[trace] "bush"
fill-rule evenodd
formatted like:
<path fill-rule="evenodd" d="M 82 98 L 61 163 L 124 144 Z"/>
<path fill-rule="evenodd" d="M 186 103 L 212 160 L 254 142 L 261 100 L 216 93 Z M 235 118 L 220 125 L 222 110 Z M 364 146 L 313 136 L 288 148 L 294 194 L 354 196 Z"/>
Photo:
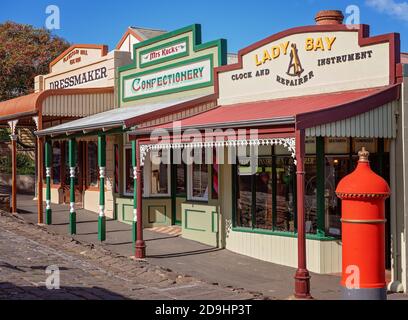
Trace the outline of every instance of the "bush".
<path fill-rule="evenodd" d="M 17 174 L 20 175 L 35 175 L 35 163 L 29 156 L 25 154 L 21 154 L 17 153 Z M 0 172 L 2 173 L 11 174 L 12 170 L 11 165 L 11 157 L 12 156 L 8 155 L 6 156 L 0 157 Z"/>

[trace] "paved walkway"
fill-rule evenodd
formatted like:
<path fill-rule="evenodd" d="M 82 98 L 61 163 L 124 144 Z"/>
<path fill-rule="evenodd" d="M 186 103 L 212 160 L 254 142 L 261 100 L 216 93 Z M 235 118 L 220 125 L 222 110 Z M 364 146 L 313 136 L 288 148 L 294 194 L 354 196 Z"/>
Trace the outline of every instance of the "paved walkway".
<path fill-rule="evenodd" d="M 13 300 L 23 299 L 28 300 L 47 299 L 54 300 L 100 300 L 134 299 L 153 300 L 182 300 L 186 299 L 201 300 L 205 299 L 216 300 L 236 300 L 263 299 L 262 295 L 249 292 L 207 283 L 198 279 L 181 275 L 154 265 L 146 261 L 136 261 L 113 253 L 99 245 L 88 245 L 75 240 L 69 237 L 53 233 L 44 228 L 19 219 L 14 216 L 0 212 L 0 299 Z"/>
<path fill-rule="evenodd" d="M 191 240 L 184 239 L 177 235 L 168 235 L 144 229 L 144 233 L 147 249 L 147 260 L 155 264 L 183 274 L 192 276 L 207 282 L 227 286 L 244 289 L 255 292 L 260 292 L 265 296 L 272 299 L 287 299 L 293 295 L 295 269 L 255 259 L 231 252 L 227 250 L 210 247 Z M 112 220 L 107 220 L 107 240 L 103 243 L 103 247 L 125 256 L 131 256 L 133 252 L 133 246 L 131 238 L 131 226 Z M 339 299 L 340 295 L 339 277 L 334 275 L 324 275 L 312 274 L 311 291 L 314 298 L 319 299 Z M 97 239 L 97 214 L 84 210 L 77 210 L 77 234 L 73 238 L 90 243 L 99 243 Z M 69 210 L 67 205 L 53 205 L 53 226 L 46 226 L 50 230 L 64 235 L 68 234 L 68 220 Z M 32 197 L 20 195 L 18 199 L 18 207 L 23 218 L 33 223 L 37 223 L 36 202 L 32 201 Z"/>

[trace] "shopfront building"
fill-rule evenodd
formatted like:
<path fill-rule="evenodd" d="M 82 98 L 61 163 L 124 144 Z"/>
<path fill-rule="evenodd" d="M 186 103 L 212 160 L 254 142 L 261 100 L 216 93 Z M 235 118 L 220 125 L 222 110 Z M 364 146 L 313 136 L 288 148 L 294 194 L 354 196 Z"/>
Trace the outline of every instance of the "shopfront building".
<path fill-rule="evenodd" d="M 405 251 L 404 242 L 401 238 L 405 210 L 397 210 L 404 204 L 405 192 L 397 186 L 403 182 L 403 166 L 398 159 L 403 146 L 401 134 L 401 118 L 402 98 L 401 93 L 402 73 L 398 33 L 370 37 L 368 25 L 348 26 L 342 24 L 342 15 L 338 13 L 327 17 L 323 11 L 317 25 L 291 29 L 271 36 L 239 51 L 238 63 L 221 67 L 215 69 L 217 105 L 214 109 L 180 120 L 176 131 L 174 122 L 153 124 L 149 127 L 138 127 L 130 133 L 131 139 L 138 142 L 141 165 L 149 153 L 190 148 L 222 151 L 223 158 L 207 165 L 199 164 L 187 165 L 187 199 L 181 206 L 183 236 L 192 239 L 260 259 L 288 266 L 298 267 L 297 280 L 302 285 L 308 277 L 307 269 L 319 273 L 341 273 L 341 204 L 334 191 L 340 179 L 352 171 L 356 164 L 358 151 L 363 146 L 369 150 L 372 168 L 390 183 L 393 195 L 387 203 L 387 266 L 392 272 L 392 285 L 406 284 L 405 263 L 400 253 Z M 246 148 L 248 160 L 253 149 L 257 154 L 255 162 L 231 161 L 231 150 L 237 154 L 240 148 Z M 198 130 L 209 139 L 192 141 L 189 130 Z M 159 130 L 164 133 L 160 142 L 152 142 L 149 136 Z M 205 179 L 201 179 L 203 172 L 209 172 Z M 214 200 L 213 190 L 217 191 Z"/>

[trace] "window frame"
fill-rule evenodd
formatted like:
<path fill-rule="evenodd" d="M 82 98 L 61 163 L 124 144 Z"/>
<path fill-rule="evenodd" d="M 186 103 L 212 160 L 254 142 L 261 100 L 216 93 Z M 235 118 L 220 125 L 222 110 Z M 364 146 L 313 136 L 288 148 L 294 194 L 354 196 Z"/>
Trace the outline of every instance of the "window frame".
<path fill-rule="evenodd" d="M 168 192 L 166 193 L 156 194 L 152 194 L 151 191 L 151 172 L 152 164 L 150 156 L 150 153 L 147 153 L 143 168 L 144 185 L 143 192 L 143 197 L 146 198 L 170 198 L 172 193 L 171 176 L 171 164 L 167 164 L 167 188 Z"/>
<path fill-rule="evenodd" d="M 192 190 L 193 184 L 193 164 L 191 164 L 187 165 L 187 200 L 190 201 L 196 201 L 201 202 L 208 203 L 210 199 L 210 186 L 211 172 L 211 168 L 208 168 L 208 164 L 204 163 L 200 165 L 206 165 L 207 167 L 207 179 L 208 183 L 207 188 L 207 198 L 203 197 L 194 197 L 193 194 L 193 188 Z"/>
<path fill-rule="evenodd" d="M 86 168 L 85 182 L 86 190 L 93 191 L 98 191 L 100 188 L 100 174 L 99 170 L 100 170 L 98 162 L 98 142 L 96 141 L 86 141 L 86 160 L 85 162 Z M 88 148 L 90 143 L 94 143 L 96 146 L 96 153 L 97 173 L 97 184 L 96 186 L 92 186 L 90 185 L 89 172 L 89 150 Z"/>
<path fill-rule="evenodd" d="M 126 189 L 126 174 L 127 170 L 126 155 L 126 150 L 129 149 L 132 151 L 132 146 L 130 145 L 124 145 L 123 148 L 123 175 L 122 173 L 123 180 L 122 184 L 123 188 L 123 196 L 129 197 L 133 197 L 133 192 L 129 193 Z"/>

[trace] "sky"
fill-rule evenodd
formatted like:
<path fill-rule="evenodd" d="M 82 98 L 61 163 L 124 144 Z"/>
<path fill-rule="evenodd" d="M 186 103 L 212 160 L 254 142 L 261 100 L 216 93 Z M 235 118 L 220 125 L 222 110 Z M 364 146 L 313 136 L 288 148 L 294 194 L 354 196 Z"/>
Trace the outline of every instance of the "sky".
<path fill-rule="evenodd" d="M 50 5 L 56 5 L 60 12 L 60 29 L 52 31 L 57 35 L 63 37 L 71 43 L 107 44 L 111 51 L 129 26 L 146 27 L 171 31 L 195 23 L 201 23 L 203 42 L 223 38 L 228 40 L 228 52 L 233 53 L 257 41 L 280 31 L 297 26 L 314 24 L 314 16 L 319 10 L 330 9 L 341 9 L 347 18 L 353 21 L 359 18 L 361 23 L 371 25 L 371 35 L 393 32 L 400 32 L 402 51 L 408 52 L 408 0 L 289 0 L 282 1 L 264 0 L 196 0 L 116 0 L 112 1 L 106 0 L 0 0 L 0 23 L 10 20 L 20 23 L 30 24 L 39 27 L 44 27 L 49 16 L 45 9 Z"/>

